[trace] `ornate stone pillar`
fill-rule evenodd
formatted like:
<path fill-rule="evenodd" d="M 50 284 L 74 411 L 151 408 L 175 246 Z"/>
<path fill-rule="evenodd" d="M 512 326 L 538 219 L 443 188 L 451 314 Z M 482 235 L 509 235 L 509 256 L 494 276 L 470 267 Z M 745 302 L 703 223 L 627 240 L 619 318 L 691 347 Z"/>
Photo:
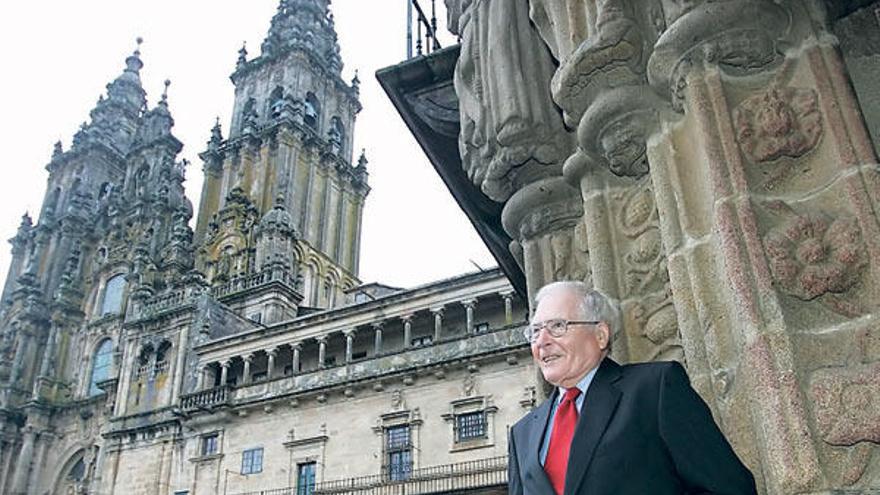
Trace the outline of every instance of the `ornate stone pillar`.
<path fill-rule="evenodd" d="M 412 325 L 413 315 L 409 314 L 401 317 L 403 324 L 403 347 L 407 348 L 411 347 L 412 336 Z"/>
<path fill-rule="evenodd" d="M 278 349 L 276 348 L 272 348 L 267 350 L 266 349 L 267 357 L 267 380 L 271 380 L 274 374 L 275 363 L 275 359 L 277 355 Z"/>
<path fill-rule="evenodd" d="M 196 379 L 197 381 L 196 386 L 196 390 L 204 390 L 208 388 L 208 383 L 207 374 L 209 369 L 207 364 L 199 366 Z"/>
<path fill-rule="evenodd" d="M 667 9 L 668 28 L 658 40 L 647 67 L 650 82 L 682 114 L 669 117 L 650 139 L 648 154 L 672 289 L 690 372 L 702 378 L 701 393 L 710 398 L 729 437 L 769 494 L 801 494 L 870 486 L 877 480 L 877 403 L 863 398 L 880 393 L 880 350 L 867 335 L 877 331 L 866 322 L 878 314 L 880 239 L 880 179 L 873 150 L 834 39 L 825 32 L 819 5 L 796 1 L 738 0 L 725 2 L 699 2 L 688 9 Z"/>
<path fill-rule="evenodd" d="M 242 384 L 246 384 L 250 383 L 251 379 L 251 366 L 254 356 L 253 352 L 242 356 L 243 362 L 243 373 Z"/>
<path fill-rule="evenodd" d="M 300 371 L 300 367 L 301 351 L 302 347 L 301 343 L 298 342 L 291 344 L 293 354 L 292 361 L 292 374 L 296 374 Z"/>
<path fill-rule="evenodd" d="M 27 487 L 28 479 L 34 453 L 34 444 L 36 439 L 36 435 L 34 427 L 30 425 L 26 425 L 23 429 L 22 438 L 23 438 L 21 450 L 18 453 L 12 483 L 12 494 L 23 494 L 28 493 Z"/>
<path fill-rule="evenodd" d="M 504 303 L 505 319 L 505 325 L 510 325 L 513 323 L 513 319 L 512 306 L 513 302 L 514 292 L 510 291 L 499 294 L 503 299 Z"/>
<path fill-rule="evenodd" d="M 372 324 L 374 331 L 374 354 L 377 356 L 382 354 L 383 350 L 383 330 L 384 322 L 377 322 Z"/>
<path fill-rule="evenodd" d="M 465 307 L 466 313 L 466 330 L 468 334 L 473 333 L 474 329 L 474 311 L 477 303 L 477 299 L 469 299 L 471 300 L 462 301 L 462 305 Z"/>
<path fill-rule="evenodd" d="M 345 331 L 344 335 L 346 339 L 345 362 L 349 364 L 352 360 L 354 339 L 356 335 L 356 329 L 350 329 L 352 330 Z"/>
<path fill-rule="evenodd" d="M 316 338 L 319 345 L 318 358 L 318 368 L 324 368 L 325 366 L 326 356 L 326 352 L 327 336 L 321 336 Z"/>
<path fill-rule="evenodd" d="M 440 306 L 442 307 L 432 308 L 430 310 L 434 317 L 434 331 L 433 342 L 435 343 L 439 342 L 439 341 L 442 336 L 442 322 L 444 307 Z"/>
<path fill-rule="evenodd" d="M 220 386 L 224 386 L 227 384 L 228 374 L 229 369 L 231 364 L 231 360 L 227 359 L 220 362 L 221 367 L 221 371 Z"/>

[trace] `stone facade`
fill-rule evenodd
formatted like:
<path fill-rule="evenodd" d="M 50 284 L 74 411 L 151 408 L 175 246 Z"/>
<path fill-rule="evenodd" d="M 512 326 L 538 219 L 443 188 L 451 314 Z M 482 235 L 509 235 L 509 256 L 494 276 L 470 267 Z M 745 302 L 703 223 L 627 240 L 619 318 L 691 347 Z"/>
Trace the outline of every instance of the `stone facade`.
<path fill-rule="evenodd" d="M 50 162 L 46 197 L 37 222 L 25 216 L 12 243 L 13 257 L 0 306 L 0 492 L 12 494 L 227 494 L 268 490 L 328 493 L 343 485 L 351 492 L 368 493 L 395 483 L 411 493 L 435 493 L 454 489 L 503 490 L 506 477 L 506 428 L 536 403 L 535 375 L 521 331 L 528 309 L 499 269 L 474 273 L 406 290 L 374 284 L 361 285 L 357 277 L 362 210 L 369 191 L 366 156 L 353 159 L 352 138 L 358 102 L 358 79 L 345 83 L 328 0 L 282 0 L 258 57 L 250 59 L 243 48 L 234 72 L 235 104 L 227 138 L 217 122 L 202 156 L 205 178 L 195 231 L 188 226 L 194 212 L 182 189 L 186 164 L 176 158 L 183 145 L 173 135 L 167 88 L 156 107 L 148 110 L 139 74 L 144 65 L 136 49 L 66 151 L 58 144 Z"/>
<path fill-rule="evenodd" d="M 763 494 L 874 493 L 880 488 L 877 391 L 877 332 L 880 235 L 876 94 L 878 7 L 877 2 L 609 0 L 448 1 L 452 27 L 463 41 L 453 80 L 459 101 L 461 166 L 487 197 L 503 203 L 503 227 L 530 294 L 550 280 L 583 280 L 621 300 L 625 323 L 614 352 L 621 361 L 676 359 L 686 363 L 690 376 L 739 454 L 754 472 Z"/>

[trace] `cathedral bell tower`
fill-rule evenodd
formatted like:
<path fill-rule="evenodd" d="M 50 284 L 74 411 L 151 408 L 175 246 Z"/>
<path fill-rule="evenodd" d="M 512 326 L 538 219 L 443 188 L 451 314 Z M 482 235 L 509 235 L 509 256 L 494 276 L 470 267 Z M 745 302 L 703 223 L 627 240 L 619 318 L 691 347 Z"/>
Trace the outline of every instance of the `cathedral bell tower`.
<path fill-rule="evenodd" d="M 197 265 L 221 299 L 238 293 L 238 301 L 224 300 L 247 313 L 258 296 L 249 289 L 272 282 L 280 282 L 293 289 L 285 300 L 274 301 L 274 320 L 295 315 L 297 305 L 327 308 L 341 303 L 346 291 L 359 283 L 357 279 L 362 210 L 368 191 L 365 157 L 353 163 L 352 137 L 356 114 L 360 111 L 357 76 L 349 84 L 341 79 L 342 63 L 328 0 L 281 0 L 258 57 L 249 60 L 243 46 L 232 79 L 235 86 L 235 101 L 228 139 L 223 139 L 219 122 L 212 131 L 207 150 L 201 154 L 205 175 L 195 235 L 198 247 Z"/>

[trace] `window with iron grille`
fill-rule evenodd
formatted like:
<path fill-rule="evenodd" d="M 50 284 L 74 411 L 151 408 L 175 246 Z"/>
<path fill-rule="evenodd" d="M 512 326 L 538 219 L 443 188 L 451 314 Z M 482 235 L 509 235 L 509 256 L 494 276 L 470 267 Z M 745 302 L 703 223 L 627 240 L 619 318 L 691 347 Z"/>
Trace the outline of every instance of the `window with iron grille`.
<path fill-rule="evenodd" d="M 479 411 L 470 413 L 460 414 L 455 416 L 456 441 L 461 442 L 486 437 L 486 417 L 483 411 Z"/>
<path fill-rule="evenodd" d="M 409 479 L 412 471 L 412 447 L 410 439 L 410 425 L 403 425 L 386 428 L 385 433 L 386 438 L 387 470 L 388 476 L 390 480 L 402 480 Z"/>
<path fill-rule="evenodd" d="M 241 474 L 253 474 L 262 472 L 263 468 L 263 448 L 256 448 L 243 451 L 242 456 Z"/>
<path fill-rule="evenodd" d="M 201 455 L 206 456 L 216 454 L 218 451 L 218 443 L 219 435 L 216 433 L 206 435 L 201 438 Z"/>
<path fill-rule="evenodd" d="M 309 462 L 297 464 L 297 490 L 296 495 L 312 495 L 315 487 L 315 482 L 316 462 Z"/>

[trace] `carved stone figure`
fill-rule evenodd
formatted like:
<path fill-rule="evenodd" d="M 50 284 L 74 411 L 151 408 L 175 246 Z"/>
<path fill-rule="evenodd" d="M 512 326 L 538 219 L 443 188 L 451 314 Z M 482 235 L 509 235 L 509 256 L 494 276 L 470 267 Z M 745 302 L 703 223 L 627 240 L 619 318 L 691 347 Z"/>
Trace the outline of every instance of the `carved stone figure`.
<path fill-rule="evenodd" d="M 461 56 L 456 67 L 454 82 L 460 101 L 461 120 L 460 151 L 463 165 L 472 181 L 488 196 L 497 201 L 504 201 L 523 186 L 539 179 L 559 174 L 562 163 L 568 153 L 570 139 L 554 109 L 547 86 L 553 71 L 550 57 L 530 25 L 525 1 L 512 3 L 496 0 L 475 2 L 448 0 L 450 24 L 462 38 Z"/>

